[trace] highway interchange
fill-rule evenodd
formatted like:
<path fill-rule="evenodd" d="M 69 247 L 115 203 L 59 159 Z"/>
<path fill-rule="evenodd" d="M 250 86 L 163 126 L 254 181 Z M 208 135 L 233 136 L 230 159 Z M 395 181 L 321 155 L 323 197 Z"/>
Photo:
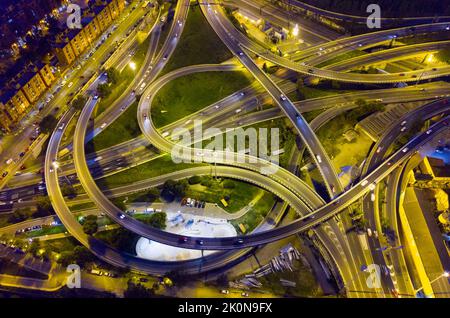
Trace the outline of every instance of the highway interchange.
<path fill-rule="evenodd" d="M 372 152 L 365 166 L 364 178 L 344 191 L 330 160 L 313 131 L 343 111 L 356 107 L 354 102 L 357 98 L 378 99 L 381 95 L 386 103 L 406 100 L 426 100 L 438 96 L 445 97 L 448 87 L 444 84 L 432 84 L 424 90 L 412 86 L 402 89 L 383 90 L 336 96 L 296 103 L 292 103 L 281 88 L 288 86 L 285 82 L 272 79 L 260 69 L 253 59 L 253 54 L 291 70 L 308 75 L 348 82 L 384 83 L 417 81 L 417 76 L 428 79 L 448 74 L 448 67 L 395 74 L 385 74 L 375 75 L 347 73 L 340 71 L 370 62 L 373 56 L 363 56 L 339 65 L 336 72 L 333 65 L 326 68 L 313 67 L 328 58 L 326 53 L 317 57 L 317 46 L 287 59 L 268 52 L 237 31 L 217 4 L 201 3 L 202 10 L 214 30 L 242 64 L 200 65 L 173 71 L 155 80 L 176 47 L 177 41 L 183 30 L 189 8 L 188 1 L 178 1 L 175 13 L 169 33 L 160 52 L 156 55 L 156 45 L 159 39 L 160 23 L 156 21 L 151 33 L 151 42 L 145 62 L 132 84 L 96 124 L 104 122 L 110 124 L 121 114 L 121 108 L 129 106 L 136 98 L 130 91 L 139 90 L 141 95 L 137 117 L 144 136 L 104 152 L 114 151 L 118 154 L 138 146 L 152 145 L 163 152 L 170 153 L 174 143 L 162 136 L 162 132 L 169 128 L 158 129 L 154 127 L 150 116 L 152 100 L 159 89 L 175 78 L 196 72 L 213 71 L 239 71 L 243 66 L 258 80 L 262 87 L 245 89 L 245 94 L 236 94 L 221 102 L 221 112 L 204 110 L 201 114 L 193 114 L 193 118 L 206 116 L 211 123 L 221 114 L 231 114 L 239 107 L 254 107 L 253 98 L 271 99 L 280 107 L 256 114 L 248 114 L 248 123 L 244 116 L 240 121 L 239 126 L 286 115 L 293 124 L 324 178 L 331 200 L 327 203 L 312 189 L 292 173 L 279 167 L 274 174 L 257 173 L 273 164 L 257 158 L 257 164 L 236 163 L 236 153 L 232 157 L 217 153 L 216 156 L 189 147 L 190 156 L 204 160 L 206 156 L 223 159 L 217 169 L 219 175 L 247 181 L 270 191 L 282 199 L 301 215 L 299 219 L 286 226 L 255 232 L 242 237 L 216 238 L 189 238 L 185 240 L 180 236 L 154 229 L 126 215 L 116 207 L 97 186 L 91 174 L 84 150 L 85 141 L 91 138 L 101 130 L 89 126 L 89 119 L 97 101 L 92 95 L 78 118 L 73 141 L 73 165 L 69 162 L 66 174 L 76 173 L 77 177 L 90 199 L 115 222 L 140 235 L 165 244 L 193 249 L 228 250 L 200 260 L 170 263 L 146 261 L 111 249 L 101 242 L 86 235 L 70 211 L 59 187 L 58 175 L 62 169 L 50 169 L 56 161 L 60 162 L 58 155 L 63 130 L 55 129 L 49 141 L 44 168 L 46 188 L 57 215 L 71 234 L 99 257 L 117 266 L 128 267 L 138 271 L 161 275 L 171 269 L 185 269 L 192 265 L 190 272 L 204 272 L 233 262 L 253 248 L 314 228 L 336 263 L 347 291 L 365 289 L 362 280 L 358 275 L 358 263 L 365 260 L 360 252 L 352 252 L 356 243 L 345 237 L 336 221 L 332 217 L 369 192 L 368 185 L 377 184 L 390 175 L 432 138 L 448 128 L 448 115 L 433 125 L 430 133 L 421 133 L 412 139 L 401 149 L 386 158 L 384 152 Z M 403 32 L 411 32 L 405 28 L 395 31 L 381 31 L 374 36 L 364 35 L 322 44 L 320 50 L 336 55 L 353 47 L 365 47 L 385 40 L 389 34 L 401 37 Z M 447 114 L 446 98 L 428 104 L 418 111 L 407 115 L 408 122 L 425 114 Z M 422 49 L 436 50 L 443 44 L 438 43 L 401 48 L 389 53 L 377 53 L 375 58 L 390 59 Z M 318 122 L 308 124 L 300 113 L 322 107 L 326 99 L 329 112 Z M 199 167 L 178 172 L 179 176 L 169 176 L 175 179 L 195 174 L 209 174 L 210 167 Z M 445 31 L 446 23 L 417 26 L 416 32 Z M 397 132 L 390 130 L 379 142 L 385 151 L 392 142 Z M 329 235 L 320 224 L 325 222 L 331 226 L 331 231 L 338 239 L 339 244 L 332 246 Z M 144 148 L 142 158 L 138 156 L 138 162 L 145 162 L 158 155 Z M 389 292 L 394 286 L 390 279 L 384 278 L 386 286 L 384 296 L 389 298 Z M 68 122 L 75 113 L 70 109 L 60 121 Z M 372 250 L 380 247 L 379 242 L 372 237 L 369 241 Z M 366 213 L 371 225 L 375 228 L 371 207 Z M 364 291 L 348 294 L 353 297 L 365 297 Z M 35 184 L 36 179 L 32 178 L 19 186 Z M 377 253 L 373 253 L 374 261 L 384 263 Z M 303 59 L 307 64 L 294 63 L 293 59 Z M 107 156 L 110 162 L 117 157 Z M 250 156 L 244 155 L 247 163 Z M 141 86 L 145 78 L 147 85 Z"/>

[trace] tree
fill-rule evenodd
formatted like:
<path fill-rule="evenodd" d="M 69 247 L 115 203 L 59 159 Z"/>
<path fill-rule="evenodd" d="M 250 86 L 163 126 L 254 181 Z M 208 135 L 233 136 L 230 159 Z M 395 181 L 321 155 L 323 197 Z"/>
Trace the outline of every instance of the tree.
<path fill-rule="evenodd" d="M 76 196 L 76 192 L 73 186 L 68 184 L 63 184 L 61 188 L 62 194 L 70 198 L 74 198 Z"/>
<path fill-rule="evenodd" d="M 199 184 L 201 181 L 201 177 L 197 175 L 193 175 L 195 176 L 191 176 L 188 180 L 188 182 L 190 185 Z"/>
<path fill-rule="evenodd" d="M 145 223 L 155 228 L 161 229 L 165 229 L 166 227 L 166 220 L 167 216 L 165 212 L 158 212 L 151 214 L 148 219 L 145 220 Z"/>
<path fill-rule="evenodd" d="M 113 204 L 118 208 L 123 211 L 126 211 L 127 209 L 126 205 L 125 204 L 121 199 L 116 198 L 112 200 Z"/>
<path fill-rule="evenodd" d="M 116 84 L 118 82 L 119 78 L 119 73 L 114 67 L 110 68 L 106 71 L 109 83 L 114 84 Z"/>
<path fill-rule="evenodd" d="M 43 118 L 39 125 L 41 132 L 45 133 L 49 133 L 53 131 L 57 124 L 57 120 L 54 116 L 50 114 Z"/>
<path fill-rule="evenodd" d="M 79 95 L 72 103 L 72 107 L 76 109 L 77 110 L 82 110 L 87 100 L 86 97 Z"/>
<path fill-rule="evenodd" d="M 74 262 L 80 265 L 84 265 L 87 263 L 92 262 L 95 260 L 95 256 L 84 246 L 76 246 L 73 251 L 73 258 Z"/>
<path fill-rule="evenodd" d="M 124 294 L 124 298 L 147 298 L 154 297 L 155 294 L 153 289 L 146 288 L 146 287 L 141 284 L 140 283 L 136 284 L 130 280 L 128 282 L 127 290 L 125 290 Z"/>
<path fill-rule="evenodd" d="M 111 89 L 108 83 L 102 83 L 104 84 L 99 84 L 97 88 L 98 95 L 101 97 L 106 97 L 111 93 Z"/>
<path fill-rule="evenodd" d="M 35 217 L 41 217 L 50 215 L 54 213 L 54 211 L 51 203 L 49 198 L 44 196 L 39 196 L 37 197 L 36 198 L 36 205 L 37 211 L 32 215 Z"/>
<path fill-rule="evenodd" d="M 163 184 L 163 189 L 161 195 L 168 201 L 172 201 L 176 198 L 179 198 L 184 196 L 186 191 L 187 185 L 187 184 L 186 180 L 175 181 L 173 180 L 168 180 Z"/>
<path fill-rule="evenodd" d="M 83 229 L 84 233 L 89 234 L 87 235 L 92 235 L 97 232 L 98 228 L 97 219 L 99 218 L 95 215 L 89 215 L 85 217 L 83 224 Z"/>
<path fill-rule="evenodd" d="M 8 218 L 8 221 L 11 223 L 16 223 L 24 221 L 31 217 L 31 212 L 30 208 L 25 208 L 21 209 L 18 209 L 14 211 L 12 215 Z"/>
<path fill-rule="evenodd" d="M 33 240 L 30 245 L 28 249 L 28 250 L 32 255 L 37 256 L 38 253 L 41 247 L 41 245 L 39 239 L 33 239 Z"/>

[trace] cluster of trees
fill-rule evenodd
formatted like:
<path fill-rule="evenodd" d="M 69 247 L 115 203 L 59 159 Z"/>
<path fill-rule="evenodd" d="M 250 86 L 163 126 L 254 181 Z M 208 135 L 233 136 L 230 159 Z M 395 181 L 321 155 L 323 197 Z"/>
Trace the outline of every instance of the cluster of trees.
<path fill-rule="evenodd" d="M 162 230 L 166 228 L 166 220 L 167 216 L 165 212 L 157 212 L 152 214 L 143 222 L 155 228 L 162 229 Z"/>
<path fill-rule="evenodd" d="M 48 196 L 39 196 L 35 198 L 36 202 L 36 211 L 33 215 L 33 217 L 41 217 L 48 216 L 55 213 L 52 205 Z"/>
<path fill-rule="evenodd" d="M 67 266 L 70 264 L 77 264 L 81 266 L 83 266 L 88 263 L 92 262 L 96 260 L 95 256 L 85 247 L 83 246 L 76 246 L 73 250 L 69 251 L 65 251 L 61 252 L 60 256 L 57 261 L 59 263 L 63 265 L 63 266 Z"/>
<path fill-rule="evenodd" d="M 98 230 L 98 226 L 97 222 L 98 218 L 96 215 L 89 215 L 84 218 L 83 225 L 82 223 L 84 233 L 91 235 L 95 234 Z"/>
<path fill-rule="evenodd" d="M 40 123 L 39 126 L 42 133 L 51 133 L 55 128 L 58 122 L 54 115 L 50 114 L 46 116 L 45 116 Z"/>
<path fill-rule="evenodd" d="M 143 285 L 139 283 L 135 283 L 129 279 L 128 283 L 127 290 L 125 290 L 124 295 L 125 298 L 150 298 L 155 296 L 155 290 L 158 288 L 154 285 L 153 288 L 148 288 Z"/>
<path fill-rule="evenodd" d="M 32 218 L 31 217 L 33 213 L 30 208 L 24 208 L 20 209 L 17 209 L 9 216 L 8 221 L 10 223 L 18 223 L 26 220 L 30 218 Z"/>
<path fill-rule="evenodd" d="M 120 74 L 117 69 L 113 68 L 109 68 L 106 72 L 108 79 L 109 80 L 105 83 L 100 84 L 97 88 L 97 92 L 100 97 L 106 97 L 110 95 L 112 91 L 112 85 L 113 85 L 117 84 L 120 78 Z"/>
<path fill-rule="evenodd" d="M 181 180 L 177 181 L 173 180 L 167 180 L 164 184 L 162 190 L 161 195 L 166 201 L 170 202 L 176 199 L 182 198 L 185 194 L 187 189 L 188 183 L 186 180 Z"/>
<path fill-rule="evenodd" d="M 83 109 L 84 105 L 86 104 L 87 98 L 85 96 L 81 95 L 80 95 L 75 99 L 74 99 L 71 105 L 73 105 L 71 106 L 77 110 L 79 110 Z"/>

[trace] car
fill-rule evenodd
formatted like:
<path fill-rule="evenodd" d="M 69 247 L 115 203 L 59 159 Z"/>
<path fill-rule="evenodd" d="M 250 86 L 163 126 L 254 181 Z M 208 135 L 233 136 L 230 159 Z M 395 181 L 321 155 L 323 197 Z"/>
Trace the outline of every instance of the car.
<path fill-rule="evenodd" d="M 242 292 L 241 295 L 243 297 L 249 297 L 249 294 L 246 292 Z"/>
<path fill-rule="evenodd" d="M 417 76 L 418 75 L 414 74 L 410 77 L 415 78 L 417 78 Z"/>
<path fill-rule="evenodd" d="M 372 230 L 369 228 L 367 228 L 367 233 L 370 238 L 372 235 Z"/>
<path fill-rule="evenodd" d="M 408 122 L 405 120 L 401 122 L 401 126 L 403 126 Z"/>
<path fill-rule="evenodd" d="M 188 238 L 184 236 L 179 238 L 180 243 L 186 243 L 188 240 Z"/>
<path fill-rule="evenodd" d="M 377 148 L 376 153 L 380 153 L 380 152 L 382 149 L 381 145 L 380 147 Z"/>
<path fill-rule="evenodd" d="M 408 148 L 406 147 L 404 148 L 403 148 L 402 152 L 406 153 L 408 150 Z"/>
<path fill-rule="evenodd" d="M 363 187 L 367 185 L 368 184 L 368 180 L 364 180 L 361 182 L 361 186 L 363 186 Z"/>
<path fill-rule="evenodd" d="M 240 239 L 237 239 L 236 243 L 239 244 L 243 244 L 244 242 L 243 238 L 238 238 Z"/>
<path fill-rule="evenodd" d="M 229 290 L 221 290 L 221 294 L 229 294 Z"/>
<path fill-rule="evenodd" d="M 204 241 L 200 239 L 198 241 L 197 239 L 197 244 L 202 245 L 204 245 Z"/>
<path fill-rule="evenodd" d="M 373 203 L 375 201 L 375 197 L 376 198 L 374 193 L 371 193 L 370 199 Z"/>
<path fill-rule="evenodd" d="M 376 188 L 376 183 L 372 183 L 367 187 L 372 191 Z"/>
<path fill-rule="evenodd" d="M 107 123 L 103 123 L 100 127 L 100 129 L 104 129 L 106 127 Z"/>
<path fill-rule="evenodd" d="M 25 170 L 26 168 L 25 164 L 24 166 L 23 164 L 20 168 L 20 170 Z"/>
<path fill-rule="evenodd" d="M 426 131 L 426 133 L 427 135 L 431 134 L 432 130 L 433 129 L 430 129 Z"/>
<path fill-rule="evenodd" d="M 378 233 L 375 229 L 373 232 L 373 233 L 376 239 L 377 237 L 378 239 Z"/>
<path fill-rule="evenodd" d="M 405 126 L 403 127 L 402 127 L 400 131 L 403 132 L 405 131 L 407 127 Z"/>
<path fill-rule="evenodd" d="M 94 95 L 93 99 L 94 97 L 94 100 L 97 100 L 99 96 L 98 95 Z"/>
<path fill-rule="evenodd" d="M 61 124 L 58 129 L 61 130 L 63 130 L 65 126 L 65 123 L 61 123 Z"/>
<path fill-rule="evenodd" d="M 314 70 L 312 69 L 308 69 L 308 73 L 313 74 L 314 72 Z"/>
<path fill-rule="evenodd" d="M 123 220 L 124 218 L 125 220 L 125 214 L 121 213 L 118 213 L 118 217 Z"/>
<path fill-rule="evenodd" d="M 23 157 L 25 154 L 25 152 L 21 152 L 19 155 L 19 157 Z"/>
<path fill-rule="evenodd" d="M 73 86 L 73 82 L 71 82 L 68 84 L 68 88 L 72 87 Z"/>
<path fill-rule="evenodd" d="M 322 159 L 321 159 L 320 155 L 316 155 L 316 160 L 317 158 L 318 163 L 322 163 Z"/>
<path fill-rule="evenodd" d="M 164 55 L 163 58 L 163 60 L 167 60 L 168 55 Z"/>
<path fill-rule="evenodd" d="M 239 55 L 242 56 L 245 54 L 243 52 L 239 52 Z"/>
<path fill-rule="evenodd" d="M 281 94 L 280 97 L 281 100 L 286 101 L 287 99 L 284 94 Z"/>
<path fill-rule="evenodd" d="M 405 73 L 400 73 L 399 76 L 405 76 Z"/>

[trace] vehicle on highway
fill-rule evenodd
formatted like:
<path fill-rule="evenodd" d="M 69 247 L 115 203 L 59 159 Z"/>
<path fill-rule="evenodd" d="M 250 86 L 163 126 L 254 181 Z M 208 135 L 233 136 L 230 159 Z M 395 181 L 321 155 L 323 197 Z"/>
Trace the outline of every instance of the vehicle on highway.
<path fill-rule="evenodd" d="M 370 238 L 372 235 L 372 230 L 369 228 L 367 228 L 367 233 Z"/>
<path fill-rule="evenodd" d="M 104 129 L 106 127 L 107 123 L 103 123 L 100 127 L 100 129 Z"/>
<path fill-rule="evenodd" d="M 230 293 L 229 290 L 221 290 L 221 294 L 229 294 Z"/>
<path fill-rule="evenodd" d="M 321 159 L 320 155 L 316 155 L 316 156 L 318 163 L 322 163 L 322 159 Z"/>
<path fill-rule="evenodd" d="M 203 245 L 204 243 L 204 241 L 200 239 L 196 241 L 198 243 L 196 244 Z"/>
<path fill-rule="evenodd" d="M 402 152 L 406 153 L 408 150 L 408 148 L 406 147 L 402 149 Z"/>
<path fill-rule="evenodd" d="M 64 121 L 63 124 L 62 122 L 58 129 L 61 130 L 63 130 L 65 126 L 65 125 Z"/>
<path fill-rule="evenodd" d="M 361 186 L 363 186 L 363 187 L 367 185 L 368 184 L 368 180 L 364 180 L 361 182 Z"/>
<path fill-rule="evenodd" d="M 281 100 L 286 101 L 287 99 L 284 94 L 281 94 L 280 97 Z"/>
<path fill-rule="evenodd" d="M 125 214 L 121 213 L 118 213 L 118 217 L 123 220 L 124 218 L 125 220 Z"/>
<path fill-rule="evenodd" d="M 249 297 L 249 294 L 246 292 L 242 292 L 241 295 L 243 297 Z"/>
<path fill-rule="evenodd" d="M 236 243 L 239 244 L 243 244 L 244 242 L 243 238 L 238 238 L 240 239 L 237 239 Z"/>

